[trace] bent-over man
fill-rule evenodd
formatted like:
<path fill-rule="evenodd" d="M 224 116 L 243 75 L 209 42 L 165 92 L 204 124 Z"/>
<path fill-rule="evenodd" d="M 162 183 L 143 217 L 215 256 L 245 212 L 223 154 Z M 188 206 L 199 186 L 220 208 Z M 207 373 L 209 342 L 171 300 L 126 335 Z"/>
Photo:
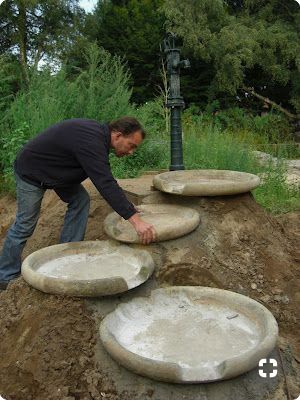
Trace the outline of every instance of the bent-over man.
<path fill-rule="evenodd" d="M 125 194 L 112 175 L 109 160 L 109 150 L 113 149 L 117 157 L 131 155 L 141 143 L 145 137 L 145 133 L 139 122 L 134 117 L 124 117 L 108 123 L 102 123 L 89 119 L 74 119 L 66 120 L 50 127 L 29 141 L 18 154 L 14 164 L 17 192 L 17 212 L 15 221 L 8 231 L 0 260 L 0 289 L 5 289 L 10 281 L 18 277 L 21 270 L 21 255 L 27 240 L 34 232 L 39 216 L 42 199 L 47 189 L 52 189 L 68 205 L 60 238 L 60 243 L 82 241 L 84 237 L 88 218 L 90 198 L 81 182 L 89 177 L 101 195 L 117 213 L 132 224 L 139 236 L 142 243 L 147 244 L 155 239 L 155 232 L 153 226 L 143 221 L 132 203 L 126 198 Z"/>

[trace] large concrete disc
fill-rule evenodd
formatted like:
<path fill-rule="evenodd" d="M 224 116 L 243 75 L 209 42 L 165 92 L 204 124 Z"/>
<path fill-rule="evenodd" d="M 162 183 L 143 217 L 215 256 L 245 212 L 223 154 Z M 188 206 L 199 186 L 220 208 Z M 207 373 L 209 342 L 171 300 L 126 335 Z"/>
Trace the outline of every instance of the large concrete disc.
<path fill-rule="evenodd" d="M 200 219 L 199 213 L 194 209 L 172 204 L 147 204 L 136 207 L 140 210 L 140 215 L 143 220 L 153 225 L 156 232 L 156 238 L 155 242 L 169 240 L 177 238 L 187 234 L 191 232 L 199 225 Z M 140 243 L 139 237 L 134 228 L 129 222 L 120 217 L 117 213 L 113 212 L 107 216 L 104 222 L 104 230 L 109 236 L 120 241 L 130 243 Z"/>
<path fill-rule="evenodd" d="M 133 288 L 146 281 L 150 276 L 154 269 L 154 263 L 150 254 L 143 250 L 131 248 L 112 241 L 87 241 L 83 242 L 74 242 L 55 245 L 38 250 L 27 257 L 22 264 L 22 274 L 27 283 L 40 290 L 47 293 L 60 294 L 75 296 L 101 296 L 114 294 L 123 292 Z"/>
<path fill-rule="evenodd" d="M 153 290 L 149 298 L 137 298 L 120 305 L 103 320 L 100 326 L 100 335 L 105 348 L 115 360 L 125 367 L 139 374 L 158 380 L 179 383 L 191 383 L 206 382 L 231 378 L 257 367 L 260 359 L 266 357 L 275 346 L 278 333 L 278 327 L 275 319 L 269 310 L 259 303 L 245 296 L 229 291 L 206 287 L 170 287 Z"/>
<path fill-rule="evenodd" d="M 155 176 L 154 175 L 153 182 L 154 187 L 164 192 L 175 194 L 191 196 L 207 196 L 230 195 L 248 192 L 256 187 L 260 184 L 260 180 L 258 176 L 250 173 L 225 170 L 184 170 L 182 171 L 174 171 L 162 173 Z"/>

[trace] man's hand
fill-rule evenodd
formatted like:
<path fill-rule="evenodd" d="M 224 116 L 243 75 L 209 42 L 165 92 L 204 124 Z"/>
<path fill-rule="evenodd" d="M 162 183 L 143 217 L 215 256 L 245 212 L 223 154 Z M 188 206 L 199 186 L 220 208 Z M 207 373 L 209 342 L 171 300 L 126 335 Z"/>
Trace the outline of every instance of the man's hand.
<path fill-rule="evenodd" d="M 134 227 L 140 239 L 143 244 L 148 244 L 155 240 L 156 236 L 155 230 L 153 226 L 143 221 L 138 214 L 139 213 L 136 213 L 127 220 L 134 226 Z"/>

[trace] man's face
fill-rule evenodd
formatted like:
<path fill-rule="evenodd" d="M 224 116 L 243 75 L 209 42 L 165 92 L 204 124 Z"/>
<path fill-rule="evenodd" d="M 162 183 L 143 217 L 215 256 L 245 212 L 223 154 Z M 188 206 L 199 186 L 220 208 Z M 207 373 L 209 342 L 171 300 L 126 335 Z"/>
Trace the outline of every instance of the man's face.
<path fill-rule="evenodd" d="M 142 141 L 143 140 L 142 135 L 140 131 L 136 131 L 126 137 L 121 134 L 123 133 L 117 132 L 115 133 L 113 145 L 112 146 L 117 157 L 121 157 L 127 155 L 131 155 L 136 149 Z"/>

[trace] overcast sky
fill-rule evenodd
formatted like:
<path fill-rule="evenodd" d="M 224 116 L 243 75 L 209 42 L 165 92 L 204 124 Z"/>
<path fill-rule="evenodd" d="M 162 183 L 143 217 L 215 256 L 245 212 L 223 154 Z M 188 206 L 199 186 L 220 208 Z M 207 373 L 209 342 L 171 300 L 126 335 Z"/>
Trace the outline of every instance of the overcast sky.
<path fill-rule="evenodd" d="M 97 0 L 80 0 L 79 3 L 80 6 L 85 9 L 86 12 L 91 12 L 95 6 L 97 2 Z"/>

